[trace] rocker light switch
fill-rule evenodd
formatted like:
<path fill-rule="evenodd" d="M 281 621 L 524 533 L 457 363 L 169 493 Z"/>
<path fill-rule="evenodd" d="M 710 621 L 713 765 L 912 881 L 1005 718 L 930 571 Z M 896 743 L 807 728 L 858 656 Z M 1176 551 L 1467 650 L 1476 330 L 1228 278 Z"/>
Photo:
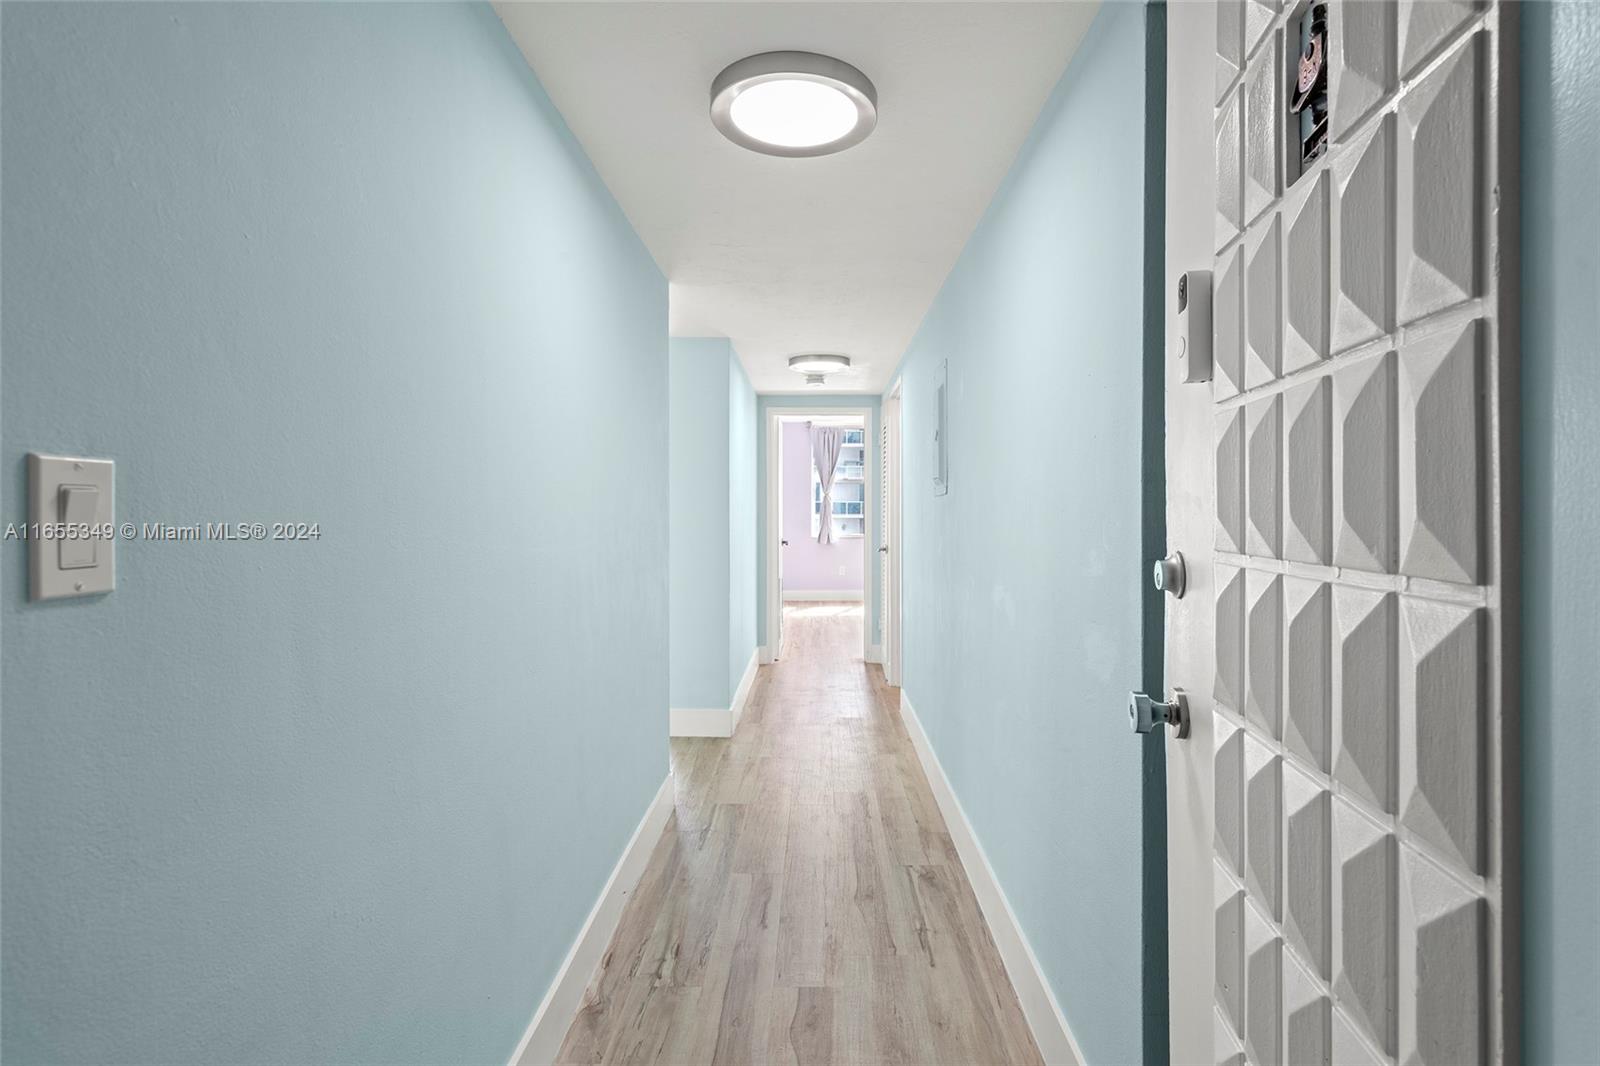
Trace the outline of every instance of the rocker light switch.
<path fill-rule="evenodd" d="M 59 521 L 69 529 L 88 529 L 95 524 L 100 489 L 91 485 L 62 485 L 59 492 Z M 91 537 L 63 537 L 58 539 L 59 567 L 64 570 L 90 568 L 96 565 L 96 540 Z"/>
<path fill-rule="evenodd" d="M 28 459 L 30 599 L 36 601 L 103 594 L 115 589 L 114 464 L 111 460 L 53 456 L 30 453 Z"/>

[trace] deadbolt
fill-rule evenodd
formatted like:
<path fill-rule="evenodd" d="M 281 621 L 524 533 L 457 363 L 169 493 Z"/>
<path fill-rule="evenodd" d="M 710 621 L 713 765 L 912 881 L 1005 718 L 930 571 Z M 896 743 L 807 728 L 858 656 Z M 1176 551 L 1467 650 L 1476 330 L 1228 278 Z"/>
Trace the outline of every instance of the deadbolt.
<path fill-rule="evenodd" d="M 1190 718 L 1187 698 L 1183 690 L 1175 688 L 1169 702 L 1158 701 L 1144 693 L 1130 692 L 1129 708 L 1130 722 L 1135 733 L 1146 734 L 1151 732 L 1159 725 L 1167 725 L 1175 728 L 1178 740 L 1189 736 Z"/>
<path fill-rule="evenodd" d="M 1168 592 L 1180 600 L 1184 594 L 1186 582 L 1186 566 L 1181 552 L 1173 551 L 1170 555 L 1156 562 L 1153 569 L 1153 579 L 1156 590 Z"/>

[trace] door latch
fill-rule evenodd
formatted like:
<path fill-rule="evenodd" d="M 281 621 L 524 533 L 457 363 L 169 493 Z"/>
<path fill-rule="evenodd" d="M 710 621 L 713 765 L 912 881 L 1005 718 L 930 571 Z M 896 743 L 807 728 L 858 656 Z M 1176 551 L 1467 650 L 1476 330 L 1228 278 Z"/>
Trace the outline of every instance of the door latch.
<path fill-rule="evenodd" d="M 1159 724 L 1175 727 L 1177 739 L 1188 738 L 1190 727 L 1190 714 L 1186 695 L 1182 689 L 1175 688 L 1168 703 L 1157 700 L 1142 692 L 1131 692 L 1129 703 L 1130 722 L 1134 732 L 1142 734 L 1151 733 Z"/>

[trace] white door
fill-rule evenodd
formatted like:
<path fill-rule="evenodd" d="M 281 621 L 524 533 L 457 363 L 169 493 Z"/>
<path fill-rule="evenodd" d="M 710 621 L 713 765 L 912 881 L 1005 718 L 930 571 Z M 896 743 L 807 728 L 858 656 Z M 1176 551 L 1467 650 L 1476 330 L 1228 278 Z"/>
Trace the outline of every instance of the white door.
<path fill-rule="evenodd" d="M 1499 1062 L 1516 1057 L 1504 983 L 1509 928 L 1502 912 L 1506 701 L 1516 679 L 1504 677 L 1504 473 L 1512 468 L 1498 400 L 1514 381 L 1514 278 L 1502 277 L 1501 248 L 1513 262 L 1517 235 L 1497 204 L 1515 204 L 1513 116 L 1500 115 L 1500 84 L 1515 85 L 1514 5 L 1435 2 L 1335 4 L 1329 18 L 1332 150 L 1300 172 L 1297 138 L 1284 121 L 1303 5 L 1231 0 L 1168 6 L 1167 272 L 1212 271 L 1215 373 L 1210 384 L 1180 384 L 1169 349 L 1167 385 L 1168 539 L 1188 560 L 1185 595 L 1167 600 L 1166 680 L 1190 694 L 1192 735 L 1168 743 L 1171 1052 L 1174 1063 Z M 1175 299 L 1168 299 L 1167 336 L 1175 335 Z"/>
<path fill-rule="evenodd" d="M 881 636 L 884 672 L 887 684 L 899 686 L 901 673 L 900 600 L 900 391 L 897 383 L 884 403 L 880 447 L 880 481 L 882 495 L 880 501 L 880 590 Z"/>
<path fill-rule="evenodd" d="M 784 536 L 783 487 L 783 460 L 782 452 L 784 437 L 781 420 L 773 416 L 769 423 L 769 454 L 773 457 L 769 462 L 769 480 L 769 488 L 773 502 L 771 512 L 774 517 L 769 535 L 775 557 L 775 576 L 772 592 L 775 598 L 769 613 L 774 634 L 771 644 L 771 659 L 775 661 L 782 658 L 784 613 L 784 563 L 788 541 Z"/>
<path fill-rule="evenodd" d="M 776 630 L 776 635 L 773 644 L 772 659 L 777 660 L 782 658 L 783 644 L 784 611 L 783 607 L 784 569 L 785 550 L 788 546 L 788 540 L 781 538 L 781 532 L 775 550 L 777 554 L 777 607 L 773 613 Z"/>
<path fill-rule="evenodd" d="M 779 514 L 780 518 L 779 533 L 775 549 L 777 554 L 777 574 L 776 583 L 777 593 L 776 608 L 773 613 L 776 635 L 773 645 L 772 659 L 777 660 L 782 658 L 785 614 L 784 609 L 784 564 L 789 541 L 782 536 L 781 527 L 782 514 L 780 493 Z"/>

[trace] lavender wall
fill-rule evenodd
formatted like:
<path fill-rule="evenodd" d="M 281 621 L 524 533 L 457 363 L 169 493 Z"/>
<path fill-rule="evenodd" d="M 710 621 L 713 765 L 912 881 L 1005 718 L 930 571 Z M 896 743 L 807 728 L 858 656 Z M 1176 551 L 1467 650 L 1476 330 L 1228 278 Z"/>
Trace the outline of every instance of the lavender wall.
<path fill-rule="evenodd" d="M 826 591 L 849 590 L 860 592 L 863 587 L 863 538 L 847 538 L 830 545 L 819 545 L 811 535 L 811 460 L 808 428 L 804 423 L 793 422 L 781 426 L 782 520 L 783 538 L 789 542 L 784 555 L 783 587 L 787 591 Z M 838 572 L 841 566 L 846 568 L 843 576 Z"/>

